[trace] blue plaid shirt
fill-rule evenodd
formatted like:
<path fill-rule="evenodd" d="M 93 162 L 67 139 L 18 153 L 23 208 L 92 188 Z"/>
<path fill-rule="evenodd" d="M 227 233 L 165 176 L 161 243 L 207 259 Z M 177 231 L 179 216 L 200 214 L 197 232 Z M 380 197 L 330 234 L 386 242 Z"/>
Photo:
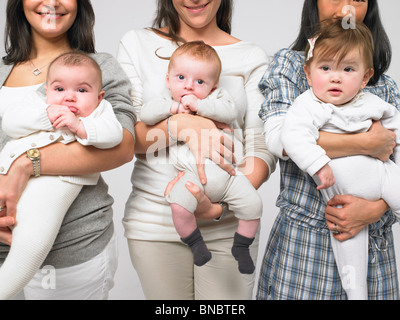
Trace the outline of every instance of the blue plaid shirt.
<path fill-rule="evenodd" d="M 325 217 L 325 203 L 312 178 L 289 159 L 288 161 L 280 160 L 280 192 L 277 202 L 280 212 L 271 232 L 264 259 L 260 277 L 258 299 L 346 299 L 338 276 L 330 243 Z M 259 87 L 266 99 L 262 105 L 259 115 L 267 127 L 270 119 L 277 116 L 284 116 L 296 97 L 310 88 L 303 69 L 305 53 L 284 49 L 276 53 L 272 60 L 269 68 L 260 82 Z M 377 223 L 370 225 L 370 248 L 377 248 L 380 252 L 370 252 L 370 258 L 369 275 L 369 293 L 371 299 L 398 299 L 397 276 L 391 226 L 396 220 L 389 210 Z M 400 104 L 400 95 L 395 83 L 390 77 L 383 75 L 376 85 L 364 89 L 375 94 L 398 108 Z"/>

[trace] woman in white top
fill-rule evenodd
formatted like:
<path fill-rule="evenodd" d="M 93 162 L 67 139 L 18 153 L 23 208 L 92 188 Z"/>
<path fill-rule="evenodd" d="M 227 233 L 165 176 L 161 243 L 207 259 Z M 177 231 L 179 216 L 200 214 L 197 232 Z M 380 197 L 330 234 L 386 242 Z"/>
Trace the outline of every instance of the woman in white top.
<path fill-rule="evenodd" d="M 185 132 L 193 133 L 188 145 L 198 159 L 230 156 L 229 148 L 220 143 L 222 135 L 218 130 L 212 130 L 216 135 L 204 138 L 204 129 L 217 129 L 213 121 L 196 115 L 177 114 L 150 127 L 139 121 L 135 127 L 136 144 L 135 149 L 137 158 L 132 176 L 133 190 L 127 202 L 124 219 L 125 235 L 128 241 L 132 262 L 139 276 L 146 298 L 151 299 L 251 299 L 255 275 L 241 275 L 230 251 L 238 220 L 231 214 L 219 221 L 213 221 L 223 213 L 223 204 L 211 203 L 197 187 L 189 184 L 188 189 L 200 200 L 195 215 L 201 219 L 198 223 L 205 241 L 212 254 L 212 261 L 201 267 L 193 267 L 193 259 L 190 249 L 181 242 L 173 224 L 170 208 L 165 199 L 166 186 L 178 174 L 168 160 L 168 145 L 175 139 L 185 141 Z M 232 9 L 232 0 L 213 0 L 205 2 L 198 0 L 158 0 L 158 10 L 153 29 L 133 30 L 124 35 L 120 44 L 118 59 L 131 81 L 133 88 L 131 95 L 137 114 L 144 103 L 166 90 L 166 77 L 168 62 L 158 57 L 169 57 L 180 42 L 201 40 L 215 48 L 222 62 L 220 85 L 228 91 L 234 100 L 238 113 L 232 128 L 240 132 L 244 149 L 244 162 L 240 167 L 256 189 L 261 185 L 275 168 L 275 158 L 267 151 L 263 137 L 263 127 L 257 115 L 259 107 L 263 99 L 257 85 L 267 66 L 267 56 L 258 46 L 238 40 L 230 35 L 230 24 Z M 200 148 L 209 143 L 209 139 L 217 142 L 209 154 Z M 252 246 L 253 256 L 255 260 L 258 245 L 256 240 Z M 202 165 L 198 166 L 200 178 L 205 179 Z M 232 172 L 232 166 L 220 164 L 227 171 Z M 203 141 L 199 140 L 203 132 Z"/>

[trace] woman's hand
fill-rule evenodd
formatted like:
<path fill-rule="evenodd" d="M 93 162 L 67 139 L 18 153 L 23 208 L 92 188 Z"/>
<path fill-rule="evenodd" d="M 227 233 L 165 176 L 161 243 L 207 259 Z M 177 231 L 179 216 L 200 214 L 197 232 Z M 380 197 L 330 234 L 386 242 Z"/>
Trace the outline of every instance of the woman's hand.
<path fill-rule="evenodd" d="M 11 245 L 12 236 L 12 232 L 11 231 L 8 227 L 10 227 L 15 223 L 15 219 L 11 217 L 5 216 L 1 211 L 0 218 L 0 243 L 5 243 L 3 244 Z M 3 209 L 6 210 L 6 209 L 7 208 Z"/>
<path fill-rule="evenodd" d="M 369 130 L 366 134 L 368 135 L 368 150 L 366 151 L 367 155 L 378 159 L 382 161 L 387 161 L 392 153 L 396 145 L 395 138 L 396 140 L 396 136 L 394 132 L 383 127 L 380 121 L 374 121 Z"/>
<path fill-rule="evenodd" d="M 22 155 L 13 163 L 8 172 L 7 175 L 0 175 L 0 205 L 3 209 L 0 213 L 0 242 L 10 245 L 11 243 L 11 232 L 7 227 L 11 226 L 14 224 L 17 212 L 17 204 L 20 197 L 25 189 L 30 177 L 33 173 L 33 167 L 31 162 L 26 156 Z"/>
<path fill-rule="evenodd" d="M 205 158 L 209 158 L 230 174 L 235 176 L 235 171 L 231 164 L 235 161 L 233 154 L 233 141 L 220 131 L 212 120 L 198 116 L 194 116 L 181 114 L 178 114 L 171 117 L 170 126 L 170 131 L 173 137 L 178 137 L 178 140 L 185 142 L 194 155 L 196 161 L 198 173 L 202 184 L 206 184 L 206 177 L 204 169 L 204 162 Z M 222 127 L 224 126 L 218 122 L 218 127 Z"/>
<path fill-rule="evenodd" d="M 218 204 L 212 203 L 208 197 L 201 190 L 198 186 L 191 182 L 187 182 L 186 187 L 193 195 L 197 199 L 198 203 L 195 213 L 196 218 L 204 220 L 212 220 L 217 218 L 221 216 L 222 212 L 222 207 Z M 184 172 L 179 172 L 177 176 L 173 180 L 169 182 L 165 190 L 164 195 L 168 195 L 177 181 L 184 175 Z"/>
<path fill-rule="evenodd" d="M 387 204 L 383 200 L 371 201 L 349 195 L 336 195 L 328 202 L 325 213 L 327 221 L 328 229 L 332 231 L 335 230 L 340 233 L 332 235 L 338 240 L 341 241 L 347 240 L 353 237 L 357 234 L 364 228 L 370 224 L 378 221 L 388 208 Z"/>

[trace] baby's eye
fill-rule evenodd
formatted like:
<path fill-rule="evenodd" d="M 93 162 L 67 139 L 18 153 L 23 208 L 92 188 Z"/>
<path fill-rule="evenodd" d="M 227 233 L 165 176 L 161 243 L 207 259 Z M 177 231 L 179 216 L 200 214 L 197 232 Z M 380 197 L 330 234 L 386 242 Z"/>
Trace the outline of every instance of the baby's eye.
<path fill-rule="evenodd" d="M 320 68 L 324 71 L 328 71 L 331 69 L 327 66 L 323 66 Z"/>
<path fill-rule="evenodd" d="M 78 92 L 83 93 L 87 92 L 85 89 L 81 88 L 80 89 L 79 87 Z"/>
<path fill-rule="evenodd" d="M 201 85 L 202 83 L 203 85 L 204 81 L 200 79 L 196 81 L 198 82 L 197 83 Z"/>
<path fill-rule="evenodd" d="M 57 87 L 56 86 L 55 91 L 61 92 L 65 90 L 61 87 Z"/>
<path fill-rule="evenodd" d="M 184 80 L 184 76 L 183 75 L 179 75 L 178 78 L 180 80 Z"/>
<path fill-rule="evenodd" d="M 355 70 L 351 67 L 347 67 L 343 70 L 346 72 L 350 72 Z"/>

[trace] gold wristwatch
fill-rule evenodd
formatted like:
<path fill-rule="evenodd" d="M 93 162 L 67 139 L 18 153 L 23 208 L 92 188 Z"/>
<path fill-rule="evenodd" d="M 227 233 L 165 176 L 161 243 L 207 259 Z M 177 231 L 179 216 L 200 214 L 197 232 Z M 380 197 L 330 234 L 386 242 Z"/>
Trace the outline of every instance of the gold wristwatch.
<path fill-rule="evenodd" d="M 40 175 L 40 153 L 38 149 L 36 148 L 32 148 L 34 149 L 29 149 L 27 152 L 27 157 L 32 161 L 34 170 L 34 175 L 35 177 L 39 177 Z"/>

